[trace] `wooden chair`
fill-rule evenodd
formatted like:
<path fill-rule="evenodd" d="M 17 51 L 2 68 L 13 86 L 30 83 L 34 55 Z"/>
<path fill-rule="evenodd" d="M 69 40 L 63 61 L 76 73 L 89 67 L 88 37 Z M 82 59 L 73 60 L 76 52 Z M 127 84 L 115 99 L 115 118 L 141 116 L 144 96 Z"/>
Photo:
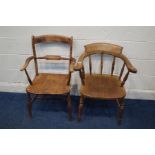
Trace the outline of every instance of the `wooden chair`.
<path fill-rule="evenodd" d="M 68 117 L 70 120 L 72 116 L 71 102 L 70 95 L 70 87 L 71 73 L 73 72 L 74 68 L 74 64 L 75 60 L 72 56 L 72 47 L 73 39 L 72 37 L 68 37 L 56 35 L 43 35 L 41 36 L 32 36 L 32 44 L 33 56 L 27 58 L 25 63 L 21 69 L 21 71 L 25 71 L 29 84 L 30 84 L 26 89 L 27 94 L 28 98 L 28 112 L 30 117 L 32 117 L 32 103 L 38 95 L 42 95 L 40 94 L 47 95 L 63 95 L 67 96 Z M 36 44 L 43 43 L 53 43 L 51 42 L 56 42 L 68 44 L 70 48 L 70 50 L 69 57 L 65 57 L 58 55 L 46 55 L 41 57 L 37 57 L 36 50 Z M 69 62 L 68 65 L 68 74 L 63 74 L 43 73 L 39 73 L 38 66 L 38 59 L 53 60 L 65 60 Z M 27 68 L 31 60 L 34 60 L 35 70 L 35 76 L 33 80 L 32 81 L 28 73 Z M 32 98 L 32 95 L 36 97 Z"/>
<path fill-rule="evenodd" d="M 80 91 L 80 100 L 78 110 L 78 119 L 80 122 L 81 118 L 81 114 L 83 109 L 84 103 L 84 98 L 86 97 L 90 98 L 103 99 L 109 99 L 116 100 L 118 104 L 118 120 L 121 124 L 122 116 L 123 118 L 124 104 L 124 97 L 126 96 L 126 92 L 124 86 L 130 72 L 135 73 L 137 72 L 136 68 L 131 64 L 127 57 L 122 54 L 123 47 L 117 45 L 106 43 L 93 43 L 85 46 L 85 51 L 81 54 L 75 67 L 74 66 L 74 70 L 79 71 L 79 72 L 81 79 L 82 85 Z M 103 66 L 104 62 L 103 59 L 104 55 L 108 55 L 112 56 L 113 60 L 112 61 L 111 74 L 103 74 Z M 101 73 L 97 74 L 92 73 L 92 55 L 94 55 L 96 54 L 100 55 L 100 72 Z M 118 75 L 114 75 L 115 63 L 116 58 L 121 59 L 119 60 L 123 61 L 123 65 L 121 69 L 120 70 L 120 74 Z M 85 74 L 84 59 L 88 57 L 89 67 L 89 73 Z M 126 66 L 127 72 L 123 78 L 122 77 L 125 68 Z"/>

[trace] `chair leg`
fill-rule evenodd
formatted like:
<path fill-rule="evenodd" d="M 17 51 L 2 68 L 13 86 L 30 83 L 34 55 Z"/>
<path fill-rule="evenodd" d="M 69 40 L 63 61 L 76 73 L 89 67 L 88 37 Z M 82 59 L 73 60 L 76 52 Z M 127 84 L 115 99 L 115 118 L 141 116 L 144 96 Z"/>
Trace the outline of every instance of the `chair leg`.
<path fill-rule="evenodd" d="M 28 113 L 30 118 L 32 118 L 32 101 L 30 93 L 27 92 L 27 99 L 28 99 L 27 103 Z"/>
<path fill-rule="evenodd" d="M 82 95 L 81 94 L 80 99 L 78 110 L 78 121 L 81 121 L 81 115 L 83 110 L 84 104 L 84 96 Z"/>
<path fill-rule="evenodd" d="M 67 98 L 67 102 L 68 114 L 68 118 L 71 122 L 72 118 L 72 107 L 70 94 L 68 94 Z"/>
<path fill-rule="evenodd" d="M 118 99 L 119 103 L 118 108 L 118 124 L 121 125 L 122 123 L 124 111 L 124 98 L 120 98 L 122 99 Z"/>

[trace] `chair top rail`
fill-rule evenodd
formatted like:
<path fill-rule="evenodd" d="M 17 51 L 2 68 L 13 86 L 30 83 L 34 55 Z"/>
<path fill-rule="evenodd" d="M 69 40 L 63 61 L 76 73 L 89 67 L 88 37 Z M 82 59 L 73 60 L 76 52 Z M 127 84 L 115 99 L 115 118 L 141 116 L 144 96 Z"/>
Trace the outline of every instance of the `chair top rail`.
<path fill-rule="evenodd" d="M 88 44 L 84 46 L 85 48 L 85 52 L 90 53 L 96 51 L 104 51 L 112 53 L 110 54 L 114 53 L 121 54 L 123 49 L 123 47 L 116 45 L 108 43 L 91 43 L 93 44 Z"/>
<path fill-rule="evenodd" d="M 135 73 L 137 72 L 137 69 L 134 67 L 126 56 L 122 54 L 122 51 L 123 47 L 117 45 L 106 43 L 95 43 L 91 44 L 85 45 L 85 50 L 80 56 L 77 62 L 77 65 L 75 66 L 75 70 L 81 69 L 83 65 L 83 60 L 87 57 L 91 55 L 98 54 L 104 54 L 111 55 L 115 57 L 119 58 L 123 60 L 127 67 L 130 72 Z"/>
<path fill-rule="evenodd" d="M 72 37 L 68 37 L 60 35 L 43 35 L 39 36 L 32 36 L 32 38 L 35 44 L 40 43 L 46 43 L 55 42 L 59 42 L 66 43 L 70 45 L 72 44 Z"/>

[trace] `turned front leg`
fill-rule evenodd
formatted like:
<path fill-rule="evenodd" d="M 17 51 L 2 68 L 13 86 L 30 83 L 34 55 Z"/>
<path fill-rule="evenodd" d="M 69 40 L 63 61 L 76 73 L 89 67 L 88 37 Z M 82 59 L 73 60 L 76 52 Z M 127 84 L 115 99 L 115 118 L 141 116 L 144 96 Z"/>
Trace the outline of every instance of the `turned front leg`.
<path fill-rule="evenodd" d="M 29 117 L 32 118 L 32 101 L 30 93 L 27 92 L 27 105 Z"/>
<path fill-rule="evenodd" d="M 84 103 L 84 96 L 82 95 L 81 94 L 80 99 L 78 110 L 78 121 L 81 121 L 81 116 L 83 111 Z"/>
<path fill-rule="evenodd" d="M 125 108 L 124 103 L 124 98 L 120 98 L 122 99 L 118 99 L 119 104 L 118 105 L 118 123 L 121 124 L 123 119 L 124 109 Z"/>

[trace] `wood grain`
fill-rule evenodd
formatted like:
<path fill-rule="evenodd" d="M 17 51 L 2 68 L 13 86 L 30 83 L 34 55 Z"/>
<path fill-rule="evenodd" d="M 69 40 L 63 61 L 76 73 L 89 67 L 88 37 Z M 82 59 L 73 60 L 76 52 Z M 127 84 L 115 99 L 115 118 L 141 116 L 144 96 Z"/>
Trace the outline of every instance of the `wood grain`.
<path fill-rule="evenodd" d="M 28 86 L 26 90 L 30 93 L 37 94 L 54 94 L 52 95 L 61 94 L 66 94 L 70 92 L 70 86 L 67 85 L 68 77 L 68 75 L 62 74 L 54 74 L 44 73 L 40 73 L 39 75 L 34 78 L 33 83 L 33 84 Z"/>
<path fill-rule="evenodd" d="M 112 75 L 114 76 L 103 74 L 105 75 L 95 74 L 91 75 L 87 74 L 85 76 L 85 84 L 81 86 L 80 93 L 87 97 L 99 99 L 113 99 L 125 97 L 126 94 L 125 91 L 124 87 L 121 87 L 121 81 L 120 81 L 118 76 Z"/>

